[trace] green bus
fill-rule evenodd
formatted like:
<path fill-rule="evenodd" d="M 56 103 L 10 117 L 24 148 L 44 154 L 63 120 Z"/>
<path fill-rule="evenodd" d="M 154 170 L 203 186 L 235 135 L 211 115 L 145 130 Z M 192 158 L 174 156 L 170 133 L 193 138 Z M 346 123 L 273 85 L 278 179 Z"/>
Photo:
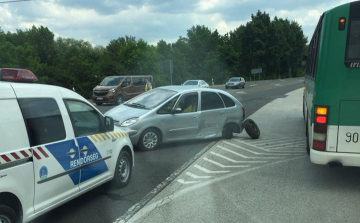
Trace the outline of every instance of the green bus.
<path fill-rule="evenodd" d="M 310 43 L 308 52 L 304 82 L 305 82 L 303 102 L 304 117 L 306 123 L 307 151 L 310 155 L 310 159 L 312 163 L 323 165 L 330 164 L 348 166 L 360 166 L 360 1 L 357 1 L 339 6 L 323 13 L 319 20 Z"/>

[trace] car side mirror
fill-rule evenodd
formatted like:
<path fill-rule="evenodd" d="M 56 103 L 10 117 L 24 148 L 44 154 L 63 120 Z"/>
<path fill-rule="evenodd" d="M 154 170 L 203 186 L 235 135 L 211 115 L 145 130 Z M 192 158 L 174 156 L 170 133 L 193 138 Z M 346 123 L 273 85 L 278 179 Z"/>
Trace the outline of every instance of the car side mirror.
<path fill-rule="evenodd" d="M 172 112 L 175 114 L 182 113 L 182 109 L 181 108 L 177 108 Z"/>
<path fill-rule="evenodd" d="M 114 122 L 113 118 L 112 118 L 108 116 L 106 116 L 105 119 L 105 130 L 106 132 L 113 131 L 114 131 Z"/>

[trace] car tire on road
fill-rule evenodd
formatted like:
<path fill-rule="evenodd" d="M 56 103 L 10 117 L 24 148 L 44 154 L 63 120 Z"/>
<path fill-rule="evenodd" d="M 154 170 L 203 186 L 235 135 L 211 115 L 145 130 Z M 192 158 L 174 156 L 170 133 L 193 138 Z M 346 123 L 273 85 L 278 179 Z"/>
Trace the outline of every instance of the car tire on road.
<path fill-rule="evenodd" d="M 112 181 L 112 183 L 115 187 L 120 188 L 127 186 L 131 178 L 132 168 L 132 162 L 131 155 L 126 151 L 121 151 L 118 157 L 115 169 L 114 177 Z"/>
<path fill-rule="evenodd" d="M 103 104 L 102 102 L 95 102 L 95 104 L 99 106 Z"/>
<path fill-rule="evenodd" d="M 138 144 L 140 149 L 144 151 L 155 150 L 158 146 L 160 144 L 161 138 L 161 134 L 157 129 L 153 128 L 148 128 L 150 129 L 146 129 L 141 135 L 139 139 L 139 143 Z"/>
<path fill-rule="evenodd" d="M 231 139 L 233 137 L 233 133 L 231 127 L 229 125 L 225 125 L 227 126 L 224 126 L 222 133 L 222 137 L 225 139 Z"/>
<path fill-rule="evenodd" d="M 228 86 L 225 86 L 226 89 L 228 89 Z"/>
<path fill-rule="evenodd" d="M 245 83 L 242 88 L 244 89 L 245 87 Z"/>
<path fill-rule="evenodd" d="M 260 136 L 260 130 L 256 124 L 252 119 L 248 119 L 243 122 L 243 125 L 248 135 L 253 139 L 258 139 Z"/>
<path fill-rule="evenodd" d="M 116 100 L 115 104 L 118 105 L 122 104 L 123 102 L 123 96 L 120 94 L 119 94 L 116 99 Z"/>
<path fill-rule="evenodd" d="M 14 210 L 8 206 L 4 205 L 0 205 L 0 222 L 3 223 L 17 223 L 18 221 L 18 219 L 16 214 Z"/>

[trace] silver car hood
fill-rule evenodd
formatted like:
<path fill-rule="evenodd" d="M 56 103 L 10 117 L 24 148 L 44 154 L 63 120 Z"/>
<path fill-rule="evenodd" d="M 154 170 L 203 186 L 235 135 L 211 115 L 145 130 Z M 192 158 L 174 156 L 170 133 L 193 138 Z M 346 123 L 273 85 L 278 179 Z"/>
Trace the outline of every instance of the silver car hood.
<path fill-rule="evenodd" d="M 113 117 L 114 121 L 119 121 L 117 122 L 121 123 L 126 120 L 132 118 L 136 118 L 141 116 L 151 111 L 151 110 L 142 109 L 138 108 L 129 107 L 124 105 L 120 105 L 112 109 L 105 113 L 106 117 L 107 116 Z"/>

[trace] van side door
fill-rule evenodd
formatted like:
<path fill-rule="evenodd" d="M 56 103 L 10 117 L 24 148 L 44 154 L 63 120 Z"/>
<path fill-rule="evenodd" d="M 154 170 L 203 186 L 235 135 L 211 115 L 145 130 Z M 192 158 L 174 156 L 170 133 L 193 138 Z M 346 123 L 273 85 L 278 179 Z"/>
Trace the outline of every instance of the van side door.
<path fill-rule="evenodd" d="M 80 156 L 79 160 L 70 164 L 72 168 L 77 168 L 81 167 L 80 186 L 81 191 L 94 187 L 103 181 L 112 177 L 112 158 L 113 144 L 119 136 L 117 133 L 111 132 L 105 132 L 105 124 L 103 115 L 101 114 L 91 106 L 89 104 L 79 100 L 65 99 L 64 101 L 68 110 L 71 120 L 77 144 L 79 148 Z"/>
<path fill-rule="evenodd" d="M 71 130 L 71 125 L 70 121 L 66 115 L 66 109 L 62 101 L 58 99 L 60 96 L 59 91 L 48 92 L 46 93 L 57 98 L 46 97 L 40 98 L 19 98 L 18 101 L 26 124 L 33 157 L 35 180 L 35 191 L 34 206 L 35 212 L 39 212 L 74 195 L 79 192 L 79 186 L 80 168 L 72 168 L 70 164 L 79 158 L 79 150 L 74 140 L 74 136 Z M 31 92 L 28 93 L 31 97 Z"/>

